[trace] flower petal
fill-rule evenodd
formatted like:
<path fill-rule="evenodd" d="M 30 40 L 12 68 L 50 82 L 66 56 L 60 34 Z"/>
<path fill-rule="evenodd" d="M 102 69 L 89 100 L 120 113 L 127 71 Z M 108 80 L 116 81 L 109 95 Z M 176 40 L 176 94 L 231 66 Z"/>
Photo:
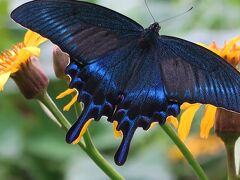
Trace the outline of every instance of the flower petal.
<path fill-rule="evenodd" d="M 183 141 L 186 139 L 189 133 L 194 116 L 198 109 L 200 108 L 201 104 L 196 103 L 194 104 L 193 104 L 188 108 L 184 111 L 183 112 L 180 118 L 180 121 L 178 131 L 179 138 Z"/>
<path fill-rule="evenodd" d="M 116 130 L 118 123 L 117 121 L 113 121 L 113 127 L 114 135 L 116 139 L 118 138 L 122 138 L 123 136 L 122 131 L 117 131 L 117 128 Z"/>
<path fill-rule="evenodd" d="M 181 111 L 182 110 L 185 110 L 193 105 L 194 104 L 192 104 L 185 102 L 180 106 Z"/>
<path fill-rule="evenodd" d="M 150 128 L 154 128 L 157 124 L 160 124 L 157 122 L 152 122 L 150 126 Z"/>
<path fill-rule="evenodd" d="M 0 75 L 0 91 L 3 91 L 4 87 L 4 86 L 9 78 L 11 73 L 12 72 L 7 72 L 5 73 Z"/>
<path fill-rule="evenodd" d="M 78 137 L 75 141 L 72 142 L 72 144 L 76 144 L 79 143 L 82 137 L 86 131 L 93 120 L 94 119 L 91 119 L 87 121 L 81 131 Z"/>
<path fill-rule="evenodd" d="M 26 63 L 26 62 L 30 57 L 31 55 L 38 56 L 40 55 L 40 49 L 36 47 L 27 47 L 20 49 L 19 53 L 16 60 L 15 59 L 16 65 L 15 67 L 13 66 L 15 68 L 12 73 L 16 72 L 17 70 L 18 72 L 19 67 L 22 63 Z"/>
<path fill-rule="evenodd" d="M 168 116 L 166 122 L 172 125 L 177 129 L 179 124 L 177 118 L 173 116 Z"/>
<path fill-rule="evenodd" d="M 210 136 L 207 140 L 200 138 L 198 137 L 200 136 L 192 136 L 192 137 L 188 139 L 185 143 L 185 144 L 191 153 L 195 158 L 202 157 L 211 156 L 215 155 L 219 153 L 224 149 L 223 144 L 219 139 L 218 137 L 214 136 Z M 184 160 L 184 156 L 182 154 L 176 146 L 174 146 L 167 152 L 169 152 L 169 156 L 172 160 L 176 161 L 180 160 Z"/>
<path fill-rule="evenodd" d="M 236 44 L 239 40 L 240 42 L 240 36 L 238 36 L 234 38 L 227 43 L 223 49 L 222 54 L 223 55 L 224 55 L 228 54 L 230 50 L 231 50 L 235 43 Z"/>
<path fill-rule="evenodd" d="M 208 138 L 209 133 L 211 128 L 214 126 L 215 116 L 217 108 L 215 106 L 208 104 L 207 104 L 205 108 L 205 111 L 201 121 L 200 128 L 200 137 L 203 138 Z"/>
<path fill-rule="evenodd" d="M 24 48 L 23 48 L 20 50 L 27 52 L 31 54 L 31 55 L 38 56 L 40 55 L 40 48 L 38 48 L 33 46 L 29 46 Z"/>
<path fill-rule="evenodd" d="M 77 93 L 65 107 L 64 105 L 63 111 L 69 111 L 72 106 L 75 102 L 77 102 L 78 95 Z"/>
<path fill-rule="evenodd" d="M 24 40 L 24 45 L 27 46 L 33 46 L 37 47 L 38 46 L 42 43 L 46 41 L 47 39 L 42 37 L 42 36 L 37 33 L 34 32 L 30 30 L 28 30 L 25 35 Z"/>
<path fill-rule="evenodd" d="M 58 95 L 56 98 L 57 99 L 61 99 L 71 94 L 77 90 L 74 89 L 68 89 Z"/>

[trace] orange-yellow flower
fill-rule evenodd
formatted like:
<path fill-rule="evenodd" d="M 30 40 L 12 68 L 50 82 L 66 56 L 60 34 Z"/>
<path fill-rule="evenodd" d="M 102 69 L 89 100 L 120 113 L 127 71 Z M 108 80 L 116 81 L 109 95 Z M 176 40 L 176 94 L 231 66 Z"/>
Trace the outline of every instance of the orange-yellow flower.
<path fill-rule="evenodd" d="M 211 136 L 207 139 L 209 140 L 202 139 L 196 136 L 192 136 L 191 138 L 187 139 L 185 143 L 191 153 L 195 158 L 200 157 L 214 155 L 218 154 L 217 153 L 222 151 L 224 147 L 223 144 L 220 139 L 215 136 Z M 176 146 L 172 146 L 168 154 L 170 159 L 174 161 L 183 160 L 184 158 L 183 154 L 182 154 Z"/>
<path fill-rule="evenodd" d="M 204 112 L 201 120 L 200 129 L 200 137 L 203 138 L 207 138 L 211 129 L 214 125 L 215 118 L 215 114 L 217 109 L 215 106 L 207 104 L 207 105 L 198 104 L 198 103 L 194 104 L 184 103 L 181 107 L 182 113 L 181 113 L 179 125 L 178 130 L 178 134 L 180 138 L 184 141 L 187 137 L 189 134 L 192 122 L 194 118 L 194 117 L 200 108 L 204 108 Z M 214 42 L 208 46 L 203 44 L 199 44 L 207 48 L 220 56 L 236 68 L 239 64 L 240 60 L 240 45 L 237 44 L 240 42 L 240 36 L 234 38 L 228 42 L 225 43 L 224 47 L 221 48 L 217 46 L 218 45 Z"/>
<path fill-rule="evenodd" d="M 21 66 L 27 62 L 31 56 L 39 56 L 41 50 L 37 47 L 42 43 L 48 40 L 42 37 L 38 34 L 29 30 L 25 33 L 24 41 L 17 44 L 13 46 L 12 50 L 7 50 L 0 55 L 0 91 L 2 91 L 9 77 L 17 72 L 21 69 Z"/>

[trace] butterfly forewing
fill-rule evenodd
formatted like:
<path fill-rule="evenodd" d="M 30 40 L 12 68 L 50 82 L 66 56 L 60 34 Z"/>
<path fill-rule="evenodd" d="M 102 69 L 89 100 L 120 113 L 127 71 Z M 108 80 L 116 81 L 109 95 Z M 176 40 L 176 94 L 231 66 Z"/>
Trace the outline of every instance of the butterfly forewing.
<path fill-rule="evenodd" d="M 161 71 L 168 98 L 179 102 L 180 103 L 187 102 L 192 103 L 199 102 L 205 104 L 210 104 L 228 109 L 233 111 L 240 112 L 240 79 L 239 72 L 217 55 L 202 47 L 187 41 L 177 38 L 166 36 L 160 36 L 159 41 L 159 52 L 163 52 L 159 58 L 161 66 Z"/>
<path fill-rule="evenodd" d="M 60 46 L 62 50 L 68 53 L 77 60 L 82 63 L 89 63 L 89 61 L 105 54 L 111 51 L 121 47 L 126 43 L 139 37 L 139 36 L 143 30 L 142 26 L 141 26 L 129 18 L 111 10 L 100 6 L 89 3 L 69 0 L 37 0 L 26 4 L 18 8 L 12 12 L 11 17 L 22 25 L 36 32 L 49 39 L 54 43 Z"/>

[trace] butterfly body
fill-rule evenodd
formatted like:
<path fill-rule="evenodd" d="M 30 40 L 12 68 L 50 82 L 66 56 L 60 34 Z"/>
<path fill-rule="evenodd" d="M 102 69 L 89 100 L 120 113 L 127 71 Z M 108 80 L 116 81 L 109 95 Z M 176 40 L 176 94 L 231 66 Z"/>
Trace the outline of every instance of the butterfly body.
<path fill-rule="evenodd" d="M 156 43 L 159 36 L 159 32 L 160 28 L 159 24 L 155 22 L 155 23 L 152 24 L 141 33 L 141 36 L 140 43 L 147 43 L 149 45 L 154 44 Z"/>
<path fill-rule="evenodd" d="M 177 116 L 180 111 L 180 105 L 184 102 L 210 104 L 235 111 L 240 113 L 240 74 L 230 65 L 217 55 L 206 49 L 188 41 L 174 37 L 159 35 L 160 27 L 158 23 L 154 23 L 145 29 L 139 24 L 125 16 L 104 7 L 85 2 L 68 0 L 37 0 L 25 4 L 13 11 L 11 15 L 15 21 L 49 39 L 70 55 L 70 63 L 65 72 L 71 76 L 70 88 L 75 88 L 79 93 L 78 101 L 84 103 L 84 109 L 81 115 L 67 133 L 66 139 L 67 143 L 78 143 L 83 128 L 92 119 L 98 120 L 103 116 L 107 116 L 109 122 L 118 121 L 117 130 L 121 130 L 123 134 L 123 139 L 115 157 L 115 162 L 121 166 L 126 160 L 131 140 L 137 128 L 141 127 L 146 130 L 155 122 L 164 123 L 169 115 Z"/>

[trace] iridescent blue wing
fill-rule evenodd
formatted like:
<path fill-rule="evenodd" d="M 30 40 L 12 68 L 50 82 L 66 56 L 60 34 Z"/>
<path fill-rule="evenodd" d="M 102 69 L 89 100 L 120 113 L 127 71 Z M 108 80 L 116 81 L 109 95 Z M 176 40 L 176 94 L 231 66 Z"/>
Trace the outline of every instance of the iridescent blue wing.
<path fill-rule="evenodd" d="M 76 123 L 71 128 L 68 133 L 66 138 L 67 142 L 72 143 L 78 139 L 80 133 L 91 117 L 98 121 L 103 115 L 107 116 L 109 121 L 114 121 L 115 119 L 118 123 L 117 129 L 123 131 L 123 140 L 115 156 L 115 161 L 118 165 L 122 165 L 126 160 L 131 140 L 137 128 L 140 127 L 147 130 L 153 122 L 164 123 L 167 116 L 172 115 L 176 116 L 179 112 L 179 104 L 176 102 L 171 102 L 167 100 L 164 90 L 164 85 L 161 77 L 160 68 L 158 61 L 158 49 L 154 46 L 147 50 L 139 45 L 139 41 L 136 40 L 115 51 L 112 52 L 103 57 L 99 57 L 95 61 L 80 68 L 73 60 L 66 70 L 66 71 L 72 78 L 70 85 L 71 88 L 75 88 L 79 91 L 79 96 L 78 100 L 84 102 L 84 110 Z"/>
<path fill-rule="evenodd" d="M 94 59 L 120 47 L 121 47 L 126 43 L 139 36 L 139 35 L 143 29 L 140 25 L 127 17 L 109 9 L 93 4 L 85 2 L 66 0 L 37 0 L 25 4 L 17 8 L 11 13 L 11 17 L 17 22 L 49 39 L 54 43 L 58 45 L 62 50 L 66 52 L 80 63 L 89 63 L 89 61 Z"/>
<path fill-rule="evenodd" d="M 210 104 L 237 112 L 240 112 L 240 76 L 239 72 L 219 56 L 204 48 L 190 42 L 177 38 L 166 36 L 160 36 L 158 44 L 159 48 L 159 55 L 158 55 L 161 68 L 161 72 L 168 99 L 174 101 L 181 103 L 186 102 L 193 103 L 197 102 L 205 104 Z"/>
<path fill-rule="evenodd" d="M 125 90 L 134 70 L 136 62 L 141 63 L 142 56 L 143 52 L 139 49 L 138 44 L 139 39 L 143 30 L 141 26 L 132 20 L 120 14 L 109 9 L 92 4 L 83 2 L 64 0 L 59 1 L 53 0 L 41 0 L 29 2 L 23 5 L 12 12 L 11 16 L 15 21 L 28 28 L 48 38 L 54 43 L 61 47 L 61 49 L 69 54 L 71 58 L 71 62 L 66 71 L 72 78 L 70 85 L 71 88 L 76 88 L 79 92 L 78 102 L 84 102 L 84 110 L 78 120 L 67 133 L 66 140 L 69 143 L 74 143 L 78 140 L 82 130 L 91 117 L 98 121 L 104 115 L 109 117 L 109 121 L 117 120 L 119 123 L 118 129 L 123 131 L 124 135 L 123 142 L 116 156 L 116 163 L 121 164 L 125 162 L 131 138 L 137 126 L 144 126 L 133 121 L 135 119 L 127 120 L 121 116 L 121 111 L 127 112 L 129 106 L 129 101 L 136 96 L 126 96 L 127 93 L 137 94 L 128 88 Z M 123 99 L 126 97 L 128 104 L 124 104 L 122 109 L 117 108 L 117 106 L 122 107 L 121 102 L 126 103 Z M 134 108 L 138 106 L 136 103 L 141 101 L 138 99 L 134 104 Z M 142 89 L 139 91 L 144 91 L 143 86 L 139 85 Z M 129 112 L 133 113 L 133 109 Z M 145 127 L 149 127 L 148 123 Z M 136 82 L 129 82 L 134 84 Z"/>

